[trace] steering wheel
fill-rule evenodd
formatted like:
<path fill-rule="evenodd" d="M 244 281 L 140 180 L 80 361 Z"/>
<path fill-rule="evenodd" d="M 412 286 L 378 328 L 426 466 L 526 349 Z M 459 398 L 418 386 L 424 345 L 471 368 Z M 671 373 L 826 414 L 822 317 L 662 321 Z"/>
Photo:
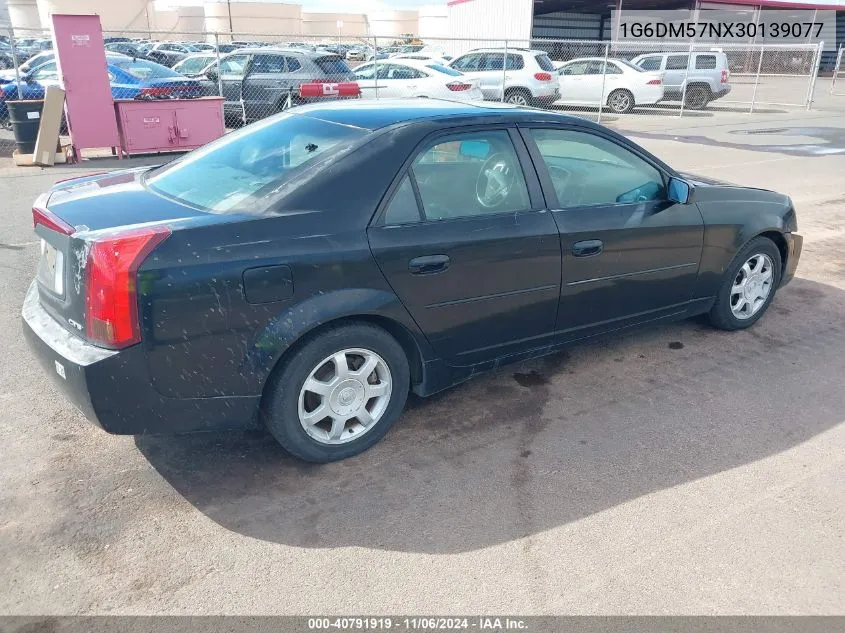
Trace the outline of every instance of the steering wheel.
<path fill-rule="evenodd" d="M 516 181 L 516 168 L 510 157 L 503 153 L 495 153 L 486 159 L 481 168 L 476 183 L 476 198 L 481 205 L 486 208 L 496 207 L 506 200 Z"/>

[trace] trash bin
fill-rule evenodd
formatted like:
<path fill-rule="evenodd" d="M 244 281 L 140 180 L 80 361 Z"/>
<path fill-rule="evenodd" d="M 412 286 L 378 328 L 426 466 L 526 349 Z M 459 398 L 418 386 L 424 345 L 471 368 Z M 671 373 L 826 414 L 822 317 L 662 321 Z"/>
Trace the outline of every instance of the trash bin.
<path fill-rule="evenodd" d="M 44 100 L 21 100 L 15 101 L 9 100 L 7 104 L 9 116 L 17 147 L 18 153 L 23 154 L 32 154 L 34 151 L 39 129 Z"/>

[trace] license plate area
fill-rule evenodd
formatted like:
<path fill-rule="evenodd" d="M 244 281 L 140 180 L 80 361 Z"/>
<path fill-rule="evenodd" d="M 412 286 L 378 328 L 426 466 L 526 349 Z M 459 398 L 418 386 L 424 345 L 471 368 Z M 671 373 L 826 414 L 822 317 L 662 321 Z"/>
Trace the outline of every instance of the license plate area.
<path fill-rule="evenodd" d="M 64 263 L 65 265 L 64 253 L 60 251 L 48 242 L 42 239 L 41 244 L 41 255 L 37 271 L 37 279 L 40 286 L 59 297 L 64 297 Z"/>

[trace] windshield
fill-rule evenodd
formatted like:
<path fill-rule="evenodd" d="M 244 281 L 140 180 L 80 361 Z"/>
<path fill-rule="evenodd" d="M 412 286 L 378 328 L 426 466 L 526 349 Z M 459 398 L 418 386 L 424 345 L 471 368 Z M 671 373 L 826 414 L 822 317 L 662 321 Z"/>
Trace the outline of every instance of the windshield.
<path fill-rule="evenodd" d="M 123 59 L 110 59 L 109 62 L 139 80 L 160 79 L 180 77 L 179 73 L 171 69 L 156 63 L 138 59 L 127 58 Z"/>
<path fill-rule="evenodd" d="M 152 190 L 177 199 L 193 206 L 217 213 L 255 212 L 264 210 L 272 194 L 295 174 L 319 162 L 321 158 L 343 154 L 369 133 L 365 130 L 321 120 L 293 113 L 283 113 L 233 132 L 150 173 L 144 181 Z"/>

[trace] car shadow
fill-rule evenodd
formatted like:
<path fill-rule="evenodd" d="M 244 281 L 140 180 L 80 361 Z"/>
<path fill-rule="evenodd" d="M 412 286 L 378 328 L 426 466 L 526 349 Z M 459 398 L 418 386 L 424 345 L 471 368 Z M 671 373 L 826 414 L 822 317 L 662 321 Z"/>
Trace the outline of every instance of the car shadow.
<path fill-rule="evenodd" d="M 841 375 L 845 364 L 845 328 L 837 316 L 845 306 L 845 292 L 830 286 L 798 278 L 780 292 L 765 318 L 749 330 L 731 333 L 714 331 L 701 318 L 592 342 L 537 361 L 507 367 L 427 399 L 411 398 L 407 411 L 383 441 L 360 456 L 330 465 L 305 464 L 288 456 L 268 434 L 260 431 L 171 437 L 137 436 L 136 445 L 156 471 L 203 514 L 227 529 L 251 537 L 310 549 L 352 546 L 411 552 L 456 553 L 487 547 L 555 528 L 638 498 L 772 456 L 804 442 L 841 422 L 845 394 L 828 378 L 820 380 L 818 368 L 828 365 L 830 376 Z"/>

